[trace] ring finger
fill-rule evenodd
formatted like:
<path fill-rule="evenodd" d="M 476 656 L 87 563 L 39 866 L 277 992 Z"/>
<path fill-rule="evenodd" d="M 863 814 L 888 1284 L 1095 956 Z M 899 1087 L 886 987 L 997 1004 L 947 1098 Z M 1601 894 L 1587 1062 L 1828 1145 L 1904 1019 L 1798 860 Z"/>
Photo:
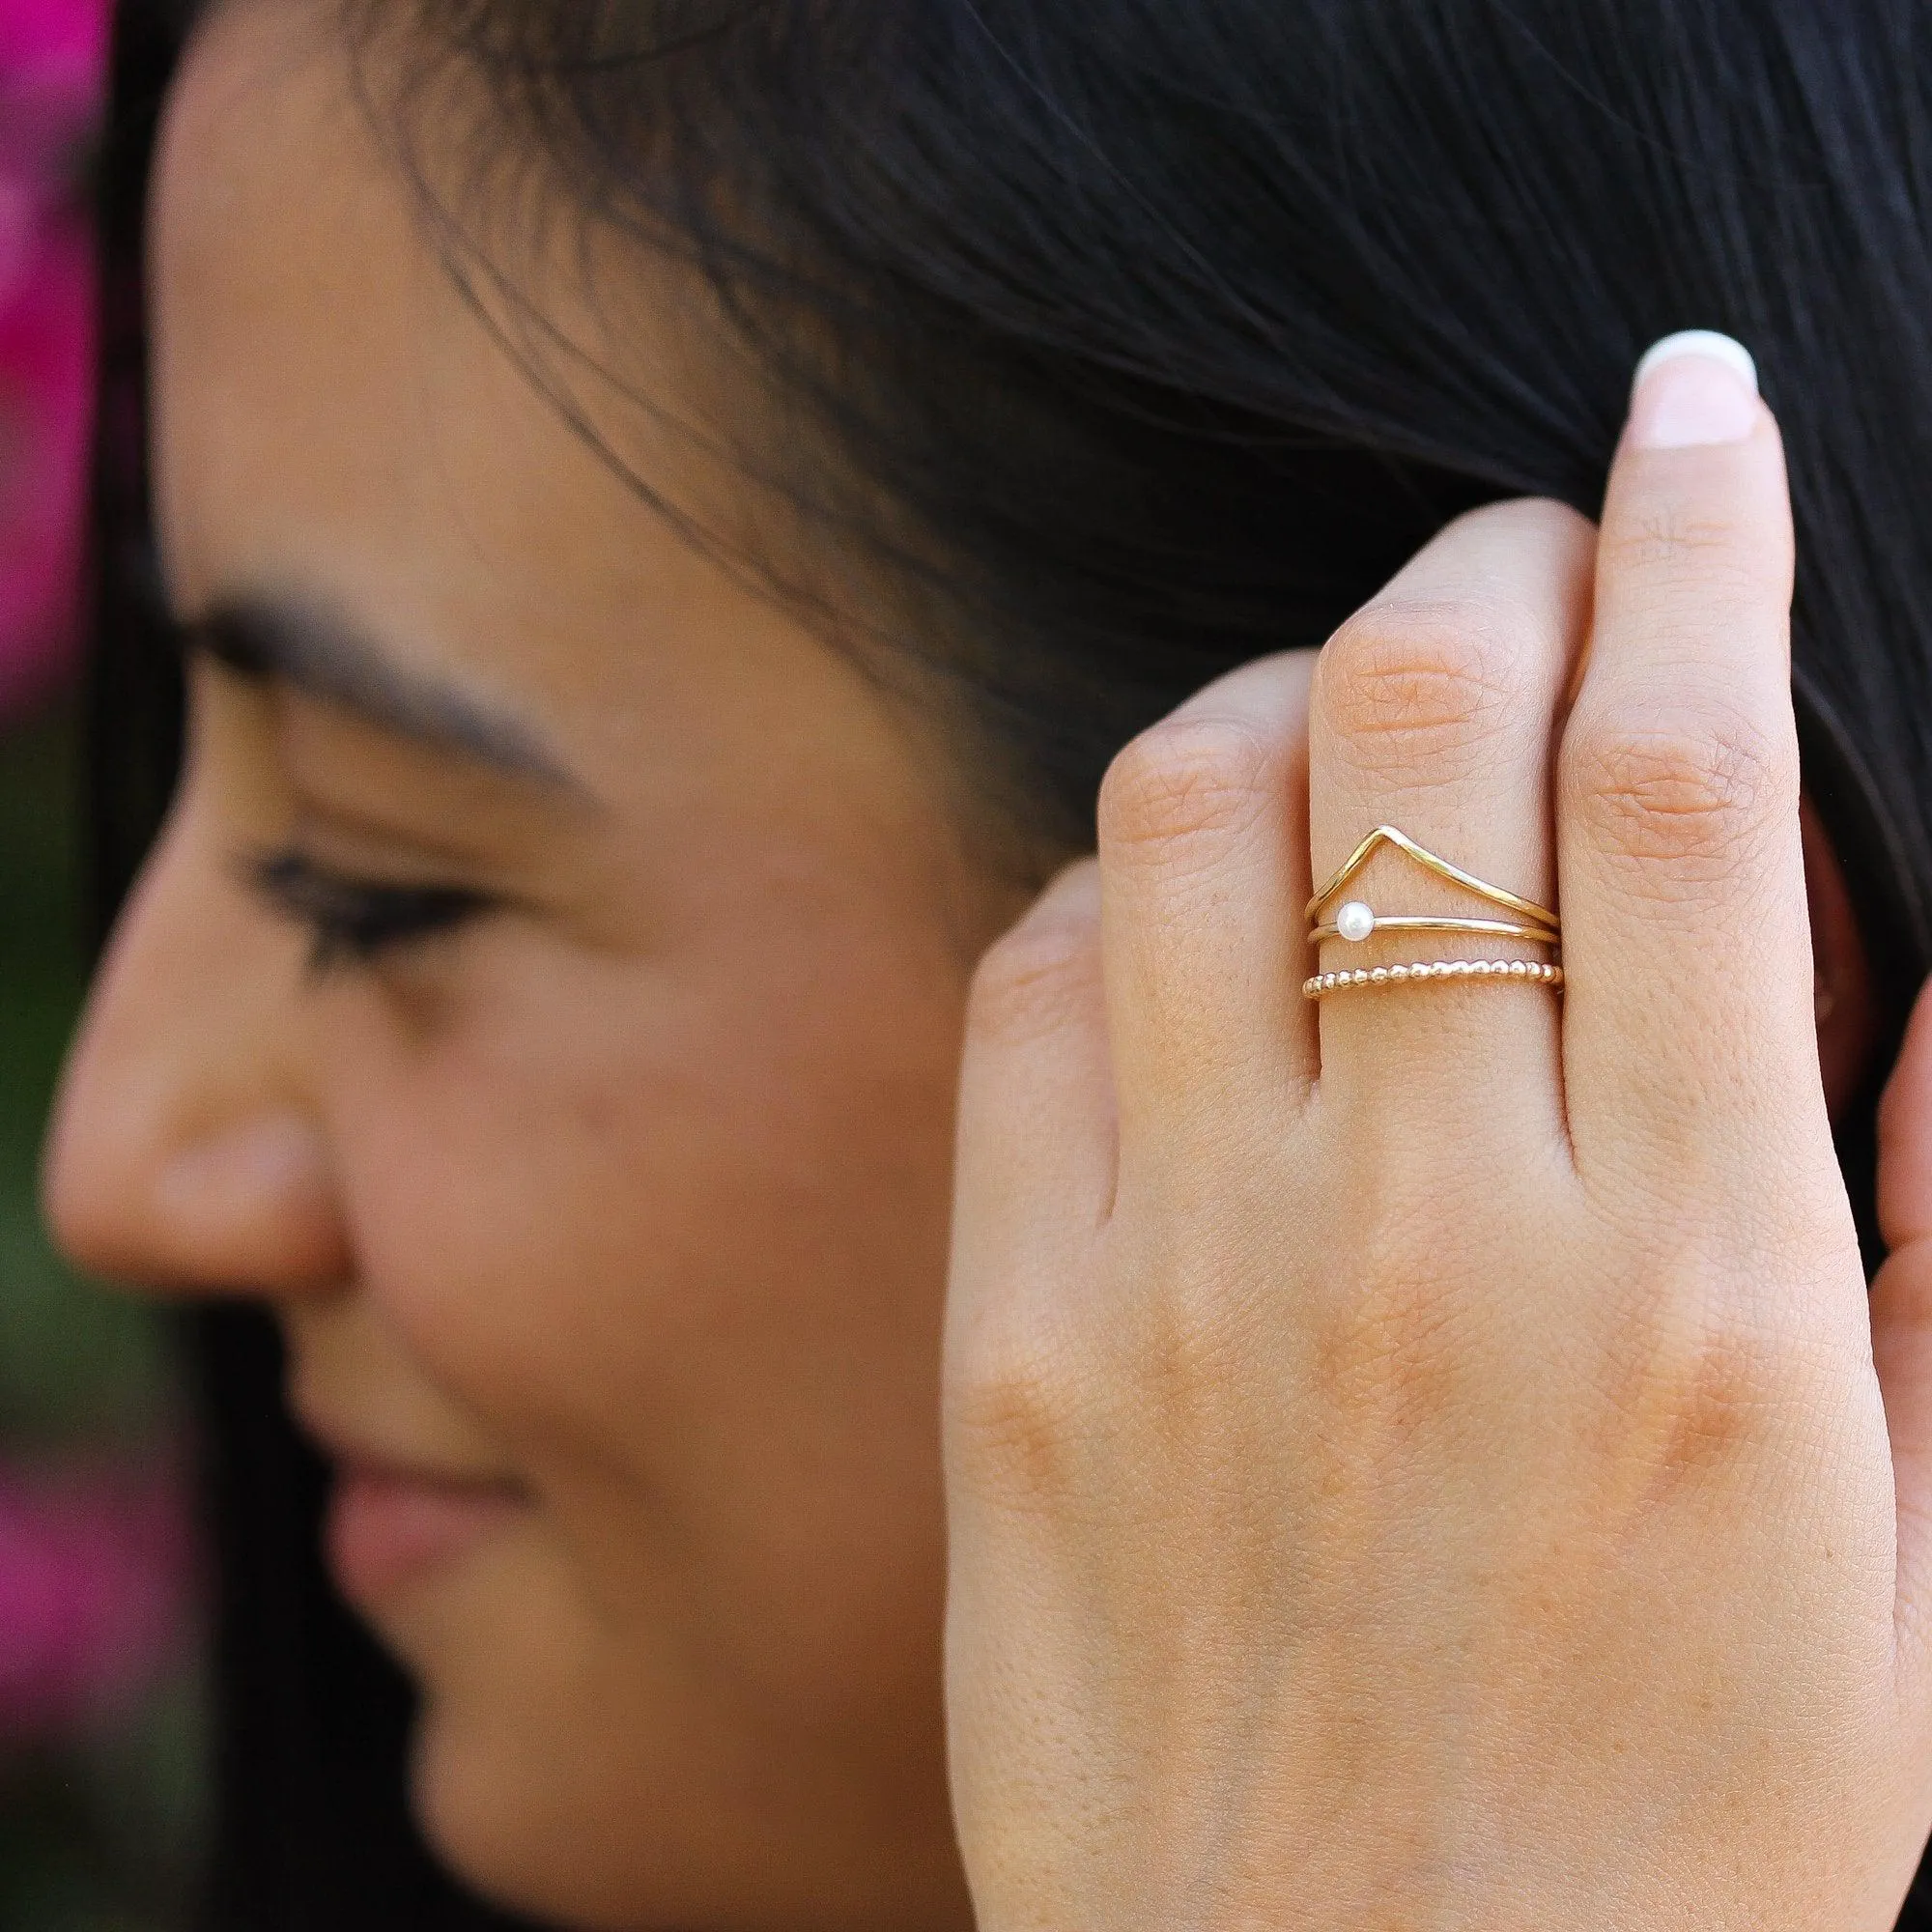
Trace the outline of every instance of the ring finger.
<path fill-rule="evenodd" d="M 1311 708 L 1309 825 L 1314 878 L 1324 884 L 1376 828 L 1388 825 L 1459 869 L 1535 906 L 1555 908 L 1551 778 L 1559 710 L 1588 628 L 1597 533 L 1582 516 L 1550 501 L 1511 501 L 1471 513 L 1446 528 L 1322 648 Z M 1329 991 L 1319 1004 L 1322 1094 L 1346 1107 L 1396 1090 L 1406 1095 L 1402 1116 L 1427 1136 L 1507 1125 L 1548 1138 L 1561 1129 L 1559 1002 L 1535 980 L 1485 976 L 1417 983 L 1404 980 Z M 1383 843 L 1320 911 L 1331 924 L 1344 904 L 1367 905 L 1378 923 L 1364 939 L 1330 938 L 1310 953 L 1310 973 L 1466 960 L 1553 961 L 1551 946 L 1497 933 L 1387 929 L 1382 919 L 1447 917 L 1530 926 L 1534 920 L 1434 873 L 1396 844 Z"/>

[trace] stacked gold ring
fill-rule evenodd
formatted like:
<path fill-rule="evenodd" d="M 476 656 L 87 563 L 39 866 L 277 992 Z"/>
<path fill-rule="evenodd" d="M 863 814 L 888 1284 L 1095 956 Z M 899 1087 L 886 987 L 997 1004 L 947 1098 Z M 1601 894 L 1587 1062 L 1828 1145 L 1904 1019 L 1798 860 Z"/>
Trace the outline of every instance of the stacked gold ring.
<path fill-rule="evenodd" d="M 1559 965 L 1520 959 L 1512 960 L 1466 960 L 1419 962 L 1368 969 L 1342 970 L 1315 976 L 1303 983 L 1304 996 L 1318 999 L 1328 993 L 1352 988 L 1425 980 L 1462 979 L 1519 979 L 1559 989 L 1563 983 L 1563 970 Z"/>
<path fill-rule="evenodd" d="M 1561 926 L 1558 914 L 1480 879 L 1424 848 L 1392 826 L 1381 825 L 1370 833 L 1306 906 L 1309 944 L 1317 948 L 1329 939 L 1356 944 L 1378 931 L 1465 933 L 1490 938 L 1511 938 L 1560 950 Z M 1516 918 L 1502 920 L 1443 915 L 1379 915 L 1360 899 L 1343 902 L 1332 920 L 1322 918 L 1324 907 L 1338 896 L 1379 847 L 1393 845 L 1434 874 L 1477 895 Z M 1303 997 L 1315 1000 L 1345 989 L 1431 981 L 1515 980 L 1560 990 L 1565 980 L 1559 957 L 1547 962 L 1523 960 L 1435 960 L 1315 974 L 1303 982 Z"/>

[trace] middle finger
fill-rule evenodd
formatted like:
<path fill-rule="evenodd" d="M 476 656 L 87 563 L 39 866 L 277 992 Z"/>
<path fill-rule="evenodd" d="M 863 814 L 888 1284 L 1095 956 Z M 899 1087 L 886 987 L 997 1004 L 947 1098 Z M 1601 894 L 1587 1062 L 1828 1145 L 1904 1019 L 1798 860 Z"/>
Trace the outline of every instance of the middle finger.
<path fill-rule="evenodd" d="M 1376 827 L 1390 825 L 1457 868 L 1536 905 L 1555 909 L 1551 779 L 1558 713 L 1588 627 L 1597 533 L 1583 517 L 1555 502 L 1529 500 L 1492 505 L 1452 523 L 1326 644 L 1318 664 L 1310 717 L 1310 832 L 1314 878 L 1324 883 Z M 1488 977 L 1380 983 L 1328 993 L 1320 1003 L 1321 1093 L 1345 1105 L 1401 1094 L 1401 1118 L 1425 1137 L 1500 1127 L 1547 1138 L 1561 1131 L 1559 996 L 1536 980 Z M 1384 844 L 1321 913 L 1327 922 L 1350 900 L 1388 915 L 1529 922 Z M 1373 930 L 1365 940 L 1330 939 L 1310 954 L 1309 973 L 1462 960 L 1553 960 L 1549 946 L 1492 934 Z"/>

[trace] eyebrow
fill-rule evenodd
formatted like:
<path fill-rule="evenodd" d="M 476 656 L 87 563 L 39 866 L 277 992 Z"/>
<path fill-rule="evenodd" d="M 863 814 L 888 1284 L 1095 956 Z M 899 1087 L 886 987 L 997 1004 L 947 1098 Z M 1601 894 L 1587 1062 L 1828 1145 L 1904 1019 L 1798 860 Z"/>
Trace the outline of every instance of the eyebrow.
<path fill-rule="evenodd" d="M 265 599 L 240 599 L 221 604 L 181 627 L 185 650 L 199 650 L 245 679 L 276 681 L 350 713 L 384 732 L 436 752 L 454 754 L 522 781 L 580 792 L 583 787 L 526 723 L 457 687 L 402 666 L 371 639 L 338 616 L 311 607 Z"/>

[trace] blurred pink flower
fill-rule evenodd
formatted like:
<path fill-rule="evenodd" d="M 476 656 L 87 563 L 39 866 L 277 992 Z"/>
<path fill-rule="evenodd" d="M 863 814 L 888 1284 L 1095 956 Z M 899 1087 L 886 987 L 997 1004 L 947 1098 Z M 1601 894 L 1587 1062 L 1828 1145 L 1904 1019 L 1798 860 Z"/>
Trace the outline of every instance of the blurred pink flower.
<path fill-rule="evenodd" d="M 52 688 L 68 667 L 75 641 L 92 406 L 94 352 L 94 253 L 77 189 L 79 166 L 99 116 L 107 21 L 107 0 L 0 0 L 0 718 Z"/>
<path fill-rule="evenodd" d="M 181 1486 L 171 1472 L 76 1468 L 34 1473 L 0 1467 L 0 1749 L 67 1736 L 111 1720 L 137 1701 L 185 1653 L 190 1541 Z"/>

